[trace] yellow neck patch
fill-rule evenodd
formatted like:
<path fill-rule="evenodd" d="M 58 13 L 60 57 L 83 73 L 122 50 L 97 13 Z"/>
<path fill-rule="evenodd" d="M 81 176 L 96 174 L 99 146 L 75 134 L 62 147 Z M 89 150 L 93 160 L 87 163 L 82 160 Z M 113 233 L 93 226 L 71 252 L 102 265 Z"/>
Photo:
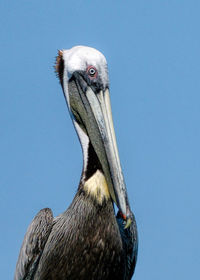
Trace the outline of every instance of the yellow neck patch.
<path fill-rule="evenodd" d="M 98 169 L 95 174 L 86 181 L 83 187 L 86 192 L 87 193 L 92 196 L 96 199 L 98 203 L 102 205 L 102 203 L 104 199 L 108 200 L 110 196 L 107 183 L 105 178 L 103 174 Z"/>

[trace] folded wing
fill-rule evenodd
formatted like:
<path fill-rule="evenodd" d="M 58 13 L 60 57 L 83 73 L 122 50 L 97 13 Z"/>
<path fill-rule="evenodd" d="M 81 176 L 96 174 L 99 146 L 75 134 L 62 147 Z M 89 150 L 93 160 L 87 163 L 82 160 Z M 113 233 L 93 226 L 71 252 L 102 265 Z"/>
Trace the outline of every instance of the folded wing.
<path fill-rule="evenodd" d="M 131 279 L 134 272 L 137 259 L 138 247 L 138 242 L 137 227 L 134 215 L 132 212 L 131 217 L 132 222 L 131 225 L 127 228 L 125 228 L 126 223 L 124 221 L 119 211 L 116 217 L 120 232 L 123 243 L 124 252 L 125 256 L 125 275 L 124 280 L 129 280 Z"/>
<path fill-rule="evenodd" d="M 53 215 L 51 209 L 47 208 L 43 208 L 45 209 L 40 210 L 31 223 L 28 228 L 24 238 L 23 242 L 18 259 L 15 273 L 14 280 L 28 280 L 32 278 L 37 268 L 38 263 L 42 252 L 51 230 L 53 222 Z"/>

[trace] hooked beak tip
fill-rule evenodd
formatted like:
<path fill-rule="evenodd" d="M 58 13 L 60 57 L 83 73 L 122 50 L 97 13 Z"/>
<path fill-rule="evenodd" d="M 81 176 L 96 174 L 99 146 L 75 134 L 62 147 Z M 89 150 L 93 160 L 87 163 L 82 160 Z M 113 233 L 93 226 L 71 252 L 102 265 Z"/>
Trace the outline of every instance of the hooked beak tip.
<path fill-rule="evenodd" d="M 132 219 L 130 214 L 126 215 L 124 214 L 120 211 L 119 210 L 118 215 L 123 219 L 124 223 L 124 227 L 125 229 L 129 228 L 132 222 Z"/>

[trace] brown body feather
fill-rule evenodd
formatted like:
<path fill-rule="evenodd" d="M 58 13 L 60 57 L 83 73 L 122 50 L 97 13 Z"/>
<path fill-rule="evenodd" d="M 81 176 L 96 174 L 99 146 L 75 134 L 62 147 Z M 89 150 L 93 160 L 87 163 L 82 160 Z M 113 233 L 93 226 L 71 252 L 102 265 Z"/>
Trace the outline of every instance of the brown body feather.
<path fill-rule="evenodd" d="M 41 280 L 51 280 L 55 279 L 64 280 L 68 279 L 73 280 L 77 279 L 82 280 L 118 279 L 122 280 L 124 273 L 124 253 L 120 234 L 114 213 L 113 206 L 111 200 L 104 201 L 101 206 L 88 196 L 80 188 L 68 210 L 55 219 L 53 227 L 46 244 L 34 279 Z"/>

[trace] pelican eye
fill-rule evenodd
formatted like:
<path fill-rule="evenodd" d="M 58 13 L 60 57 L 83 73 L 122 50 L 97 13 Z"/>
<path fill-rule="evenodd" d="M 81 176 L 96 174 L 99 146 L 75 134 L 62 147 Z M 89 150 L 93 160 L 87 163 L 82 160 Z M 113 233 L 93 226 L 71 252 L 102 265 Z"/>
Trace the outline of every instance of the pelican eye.
<path fill-rule="evenodd" d="M 94 66 L 90 66 L 87 68 L 87 72 L 90 77 L 95 78 L 97 77 L 97 70 Z"/>

